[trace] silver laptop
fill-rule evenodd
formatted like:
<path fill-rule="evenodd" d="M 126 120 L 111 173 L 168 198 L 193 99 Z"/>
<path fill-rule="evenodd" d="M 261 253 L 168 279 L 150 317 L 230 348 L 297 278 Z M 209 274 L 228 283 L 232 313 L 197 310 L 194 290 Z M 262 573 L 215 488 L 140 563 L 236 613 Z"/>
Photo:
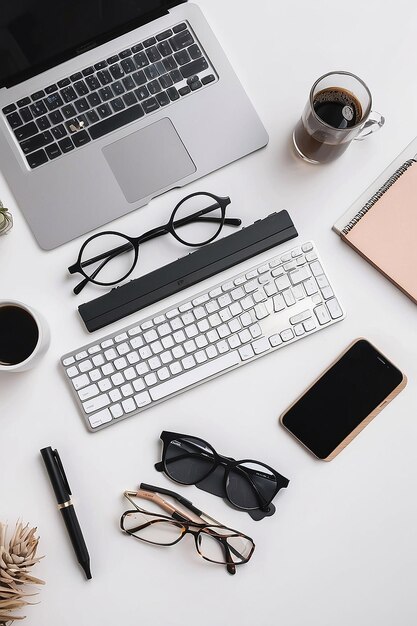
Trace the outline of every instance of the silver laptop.
<path fill-rule="evenodd" d="M 52 249 L 147 203 L 154 197 L 172 188 L 182 186 L 265 145 L 268 139 L 267 133 L 214 35 L 198 7 L 179 0 L 84 0 L 80 2 L 60 0 L 2 0 L 0 16 L 0 167 L 39 245 L 45 249 Z"/>

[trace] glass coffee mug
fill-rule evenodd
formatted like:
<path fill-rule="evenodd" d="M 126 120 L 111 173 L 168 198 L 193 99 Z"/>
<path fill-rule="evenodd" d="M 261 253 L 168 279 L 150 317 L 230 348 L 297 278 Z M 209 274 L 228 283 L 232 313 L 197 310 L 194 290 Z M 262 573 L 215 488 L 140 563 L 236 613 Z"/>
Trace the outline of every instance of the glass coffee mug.
<path fill-rule="evenodd" d="M 296 152 L 300 157 L 309 162 L 315 164 L 325 163 L 333 160 L 340 156 L 354 139 L 361 140 L 381 128 L 385 121 L 384 117 L 377 112 L 371 111 L 372 101 L 371 93 L 365 83 L 358 77 L 348 72 L 338 71 L 325 74 L 316 81 L 311 89 L 309 98 L 301 118 L 293 132 L 293 141 Z"/>
<path fill-rule="evenodd" d="M 32 308 L 18 301 L 6 300 L 0 300 L 0 375 L 4 372 L 20 372 L 32 368 L 44 354 L 49 346 L 50 338 L 49 328 L 44 318 Z"/>

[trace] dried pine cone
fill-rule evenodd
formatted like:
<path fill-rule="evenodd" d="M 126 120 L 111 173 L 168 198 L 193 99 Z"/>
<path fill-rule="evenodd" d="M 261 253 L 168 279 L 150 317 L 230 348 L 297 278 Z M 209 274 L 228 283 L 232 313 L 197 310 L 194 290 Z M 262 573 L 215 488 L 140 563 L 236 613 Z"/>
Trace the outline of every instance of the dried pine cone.
<path fill-rule="evenodd" d="M 30 603 L 25 599 L 33 594 L 29 594 L 23 589 L 23 585 L 38 584 L 44 584 L 42 580 L 33 577 L 29 572 L 30 568 L 43 557 L 36 557 L 39 538 L 35 536 L 36 528 L 29 529 L 28 525 L 24 526 L 18 521 L 14 533 L 6 548 L 6 537 L 7 525 L 0 522 L 0 626 L 2 626 L 25 617 L 15 615 L 14 611 Z"/>

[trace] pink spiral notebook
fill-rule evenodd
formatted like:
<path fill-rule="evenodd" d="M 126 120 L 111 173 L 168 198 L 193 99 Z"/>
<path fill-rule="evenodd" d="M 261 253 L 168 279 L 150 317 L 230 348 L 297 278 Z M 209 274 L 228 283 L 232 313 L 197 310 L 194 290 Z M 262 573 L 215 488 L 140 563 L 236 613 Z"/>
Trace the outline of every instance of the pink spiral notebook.
<path fill-rule="evenodd" d="M 413 158 L 402 163 L 396 170 L 369 198 L 362 206 L 355 203 L 353 214 L 351 211 L 337 222 L 334 227 L 342 239 L 383 274 L 417 304 L 417 160 Z"/>

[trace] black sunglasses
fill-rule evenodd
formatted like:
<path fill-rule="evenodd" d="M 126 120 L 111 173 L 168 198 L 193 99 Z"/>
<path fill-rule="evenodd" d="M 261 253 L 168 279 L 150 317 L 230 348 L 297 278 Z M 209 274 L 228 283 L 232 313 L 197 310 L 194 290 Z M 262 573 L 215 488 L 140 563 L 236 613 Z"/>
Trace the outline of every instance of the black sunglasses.
<path fill-rule="evenodd" d="M 224 225 L 241 226 L 241 220 L 237 218 L 226 218 L 226 208 L 231 202 L 230 197 L 220 197 L 208 192 L 196 192 L 185 197 L 175 207 L 168 222 L 161 226 L 150 230 L 138 237 L 132 237 L 116 231 L 107 231 L 96 234 L 86 240 L 80 250 L 77 261 L 68 268 L 69 274 L 80 273 L 84 278 L 73 290 L 74 294 L 79 294 L 88 282 L 104 286 L 114 285 L 126 279 L 132 272 L 137 262 L 140 244 L 165 234 L 171 233 L 181 244 L 192 247 L 200 247 L 213 241 L 220 233 Z"/>
<path fill-rule="evenodd" d="M 247 511 L 259 509 L 267 513 L 273 499 L 280 489 L 288 486 L 289 480 L 267 465 L 258 461 L 248 459 L 238 460 L 218 454 L 211 445 L 202 439 L 192 436 L 164 431 L 159 435 L 163 443 L 162 461 L 155 465 L 156 470 L 165 472 L 175 482 L 188 485 L 193 484 L 198 485 L 204 481 L 206 490 L 217 495 L 224 497 L 236 508 Z"/>

